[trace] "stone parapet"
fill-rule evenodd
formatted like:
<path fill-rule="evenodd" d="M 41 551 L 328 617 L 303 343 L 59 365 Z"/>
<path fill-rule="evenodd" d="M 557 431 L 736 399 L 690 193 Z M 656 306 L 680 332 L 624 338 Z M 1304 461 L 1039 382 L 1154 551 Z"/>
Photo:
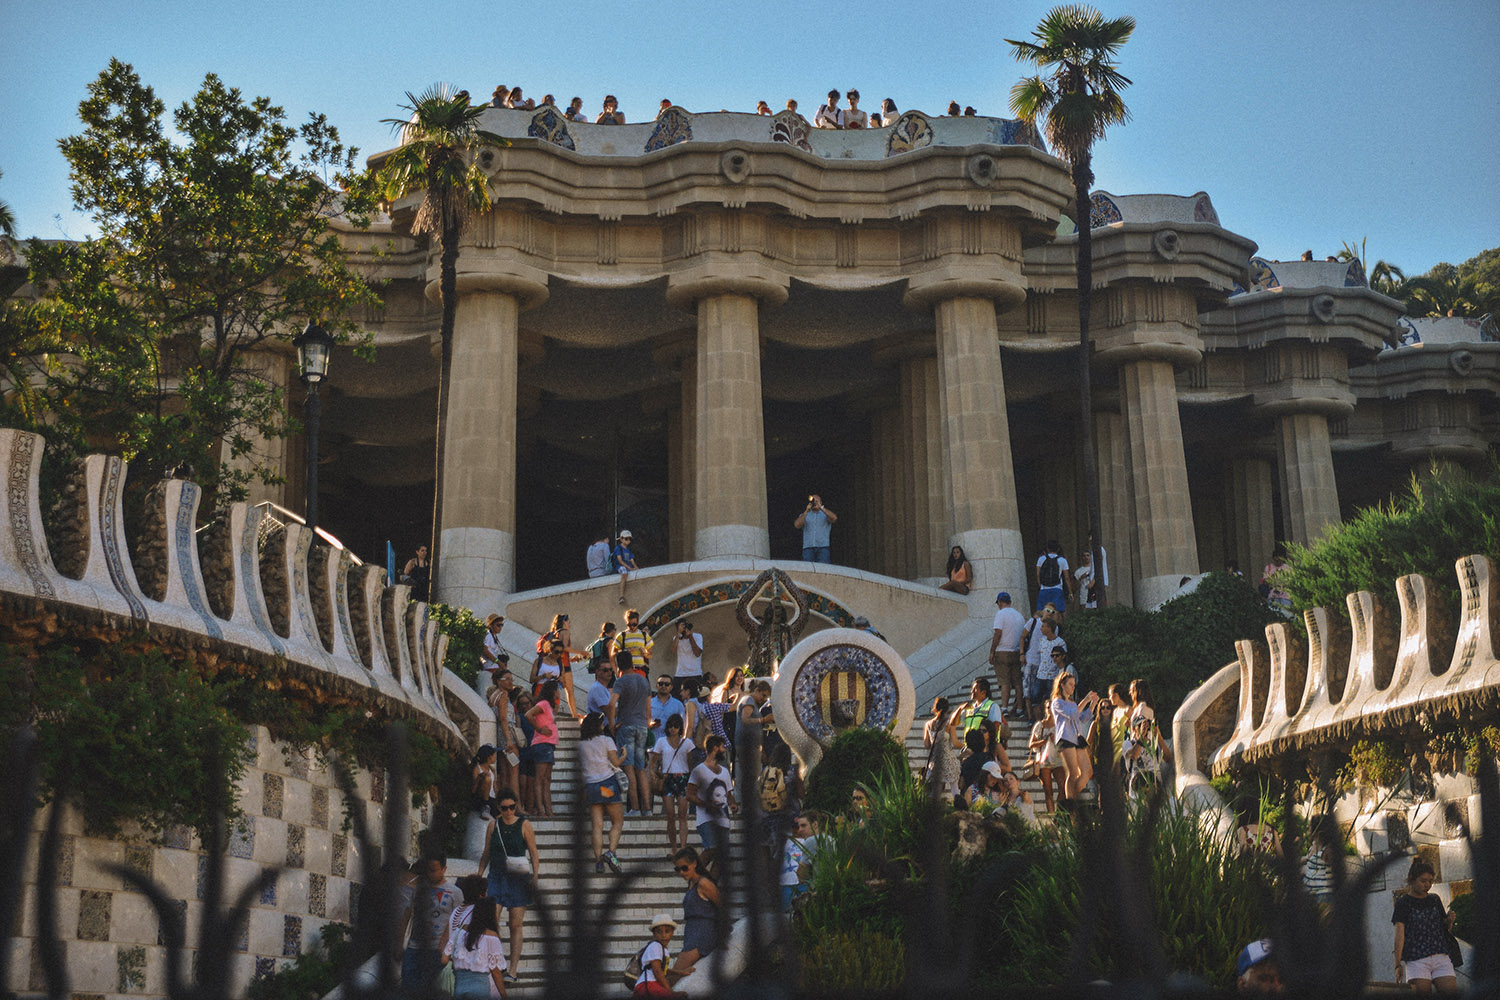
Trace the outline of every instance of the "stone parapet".
<path fill-rule="evenodd" d="M 262 536 L 268 508 L 235 503 L 209 532 L 214 538 L 213 572 L 205 576 L 195 519 L 202 490 L 186 480 L 165 480 L 150 493 L 146 537 L 136 548 L 152 584 L 141 586 L 126 541 L 119 496 L 126 468 L 118 458 L 92 455 L 83 462 L 87 503 L 72 510 L 73 529 L 65 534 L 87 549 L 76 562 L 84 568 L 78 577 L 65 576 L 54 563 L 42 519 L 39 480 L 44 443 L 40 435 L 0 428 L 0 466 L 7 472 L 6 515 L 0 523 L 0 603 L 6 608 L 6 631 L 15 639 L 36 639 L 75 627 L 117 637 L 143 630 L 182 659 L 216 667 L 237 662 L 261 676 L 289 675 L 328 698 L 369 705 L 394 718 L 407 718 L 452 749 L 466 741 L 438 693 L 446 642 L 427 618 L 425 605 L 406 605 L 404 588 L 386 588 L 382 569 L 357 564 L 346 550 L 312 544 L 311 533 L 300 524 L 286 523 Z M 385 625 L 386 607 L 401 620 Z"/>
<path fill-rule="evenodd" d="M 1237 643 L 1237 659 L 1185 700 L 1174 721 L 1179 766 L 1178 791 L 1203 782 L 1204 775 L 1293 753 L 1306 753 L 1323 744 L 1369 736 L 1415 723 L 1419 715 L 1453 719 L 1500 703 L 1500 594 L 1493 560 L 1474 554 L 1455 563 L 1462 599 L 1456 620 L 1431 580 L 1416 574 L 1397 579 L 1398 609 L 1390 609 L 1375 595 L 1364 591 L 1348 595 L 1349 622 L 1324 608 L 1306 610 L 1301 629 L 1285 623 L 1267 626 L 1265 643 L 1246 639 Z M 1225 708 L 1231 701 L 1237 703 L 1231 718 Z"/>

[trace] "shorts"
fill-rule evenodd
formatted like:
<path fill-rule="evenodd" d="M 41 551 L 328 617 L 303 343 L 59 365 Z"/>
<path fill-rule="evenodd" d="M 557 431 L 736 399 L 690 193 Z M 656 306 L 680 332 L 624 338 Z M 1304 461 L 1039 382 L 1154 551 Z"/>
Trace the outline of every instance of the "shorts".
<path fill-rule="evenodd" d="M 727 848 L 729 831 L 727 827 L 720 826 L 711 819 L 698 824 L 696 828 L 700 836 L 704 850 L 714 850 Z"/>
<path fill-rule="evenodd" d="M 622 566 L 617 569 L 618 574 L 623 576 L 628 574 L 631 570 L 627 567 Z"/>
<path fill-rule="evenodd" d="M 616 741 L 620 756 L 622 766 L 643 769 L 647 767 L 648 744 L 651 732 L 647 727 L 633 726 L 622 726 L 617 730 Z"/>
<path fill-rule="evenodd" d="M 1042 678 L 1034 675 L 1028 680 L 1027 697 L 1033 702 L 1041 702 L 1050 698 L 1050 693 L 1054 678 Z"/>
<path fill-rule="evenodd" d="M 1021 657 L 1018 651 L 999 650 L 992 654 L 994 670 L 998 681 L 1003 685 L 1013 678 L 1021 676 Z"/>
<path fill-rule="evenodd" d="M 662 795 L 677 798 L 684 797 L 689 783 L 689 774 L 665 774 L 663 780 Z"/>
<path fill-rule="evenodd" d="M 504 871 L 502 862 L 502 870 L 498 875 L 492 871 L 489 880 L 489 895 L 496 899 L 503 908 L 523 908 L 533 905 L 535 901 L 531 879 L 526 876 L 513 875 Z"/>
<path fill-rule="evenodd" d="M 1404 962 L 1407 979 L 1412 980 L 1420 979 L 1427 980 L 1456 976 L 1456 971 L 1448 954 L 1438 953 L 1423 958 Z"/>
<path fill-rule="evenodd" d="M 1057 740 L 1057 747 L 1062 748 L 1081 750 L 1086 749 L 1086 743 L 1063 740 Z"/>
<path fill-rule="evenodd" d="M 555 760 L 556 745 L 551 743 L 534 743 L 528 748 L 531 752 L 531 759 L 534 764 L 553 764 Z"/>
<path fill-rule="evenodd" d="M 1049 603 L 1054 604 L 1060 613 L 1066 611 L 1066 601 L 1064 588 L 1060 585 L 1053 587 L 1042 587 L 1039 591 L 1037 601 L 1037 608 L 1043 608 Z"/>
<path fill-rule="evenodd" d="M 623 793 L 618 778 L 612 774 L 608 777 L 598 782 L 589 782 L 585 784 L 586 803 L 590 805 L 621 805 L 623 800 Z"/>

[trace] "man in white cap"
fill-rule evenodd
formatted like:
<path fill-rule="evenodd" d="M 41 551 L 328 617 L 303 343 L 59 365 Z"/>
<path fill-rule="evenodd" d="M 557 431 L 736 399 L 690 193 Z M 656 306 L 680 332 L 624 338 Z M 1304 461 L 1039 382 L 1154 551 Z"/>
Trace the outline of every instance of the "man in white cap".
<path fill-rule="evenodd" d="M 618 603 L 622 605 L 626 603 L 625 590 L 629 572 L 634 571 L 638 569 L 632 547 L 632 533 L 626 529 L 621 531 L 618 537 L 618 543 L 612 551 L 613 558 L 620 580 L 620 587 Z"/>

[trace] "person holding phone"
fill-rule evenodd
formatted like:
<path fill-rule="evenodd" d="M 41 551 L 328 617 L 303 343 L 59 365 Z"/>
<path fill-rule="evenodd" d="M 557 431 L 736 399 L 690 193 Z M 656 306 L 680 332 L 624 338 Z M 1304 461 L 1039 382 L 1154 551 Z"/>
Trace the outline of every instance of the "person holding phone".
<path fill-rule="evenodd" d="M 823 505 L 820 495 L 813 494 L 808 497 L 806 509 L 795 519 L 794 527 L 802 531 L 802 560 L 811 562 L 831 563 L 831 528 L 837 521 L 837 516 Z"/>
<path fill-rule="evenodd" d="M 1055 737 L 1067 773 L 1064 788 L 1064 807 L 1070 801 L 1075 803 L 1092 777 L 1092 765 L 1086 739 L 1093 712 L 1099 701 L 1098 692 L 1090 692 L 1075 703 L 1074 696 L 1077 681 L 1071 673 L 1062 670 L 1053 681 L 1051 706 L 1056 728 Z"/>

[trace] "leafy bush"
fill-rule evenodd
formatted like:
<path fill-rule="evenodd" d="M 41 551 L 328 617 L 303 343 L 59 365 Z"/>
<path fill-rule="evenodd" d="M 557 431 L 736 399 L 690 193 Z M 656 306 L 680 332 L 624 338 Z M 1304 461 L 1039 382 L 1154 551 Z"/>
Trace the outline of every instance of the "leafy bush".
<path fill-rule="evenodd" d="M 830 745 L 809 778 L 805 807 L 822 811 L 831 815 L 844 813 L 849 809 L 855 784 L 873 786 L 892 766 L 904 770 L 907 766 L 905 748 L 887 731 L 860 727 L 848 730 L 838 735 Z"/>
<path fill-rule="evenodd" d="M 1246 942 L 1263 936 L 1271 925 L 1278 892 L 1274 872 L 1266 859 L 1237 857 L 1231 846 L 1187 812 L 1168 808 L 1153 817 L 1139 804 L 1127 819 L 1127 852 L 1137 845 L 1144 847 L 1149 873 L 1147 892 L 1167 968 L 1197 975 L 1219 988 L 1233 987 L 1237 954 Z M 1139 956 L 1127 953 L 1114 920 L 1099 920 L 1084 971 L 1061 968 L 1086 907 L 1100 907 L 1101 885 L 1084 886 L 1084 852 L 1099 849 L 1070 822 L 1059 824 L 1059 836 L 1036 854 L 1033 867 L 1015 882 L 1011 892 L 991 904 L 1004 913 L 1004 935 L 995 951 L 1004 964 L 994 975 L 998 981 L 1016 985 L 1054 985 L 1067 974 L 1125 983 L 1140 977 Z"/>
<path fill-rule="evenodd" d="M 1295 610 L 1323 606 L 1347 617 L 1346 594 L 1367 589 L 1395 607 L 1395 580 L 1402 575 L 1420 573 L 1430 577 L 1456 610 L 1460 596 L 1453 565 L 1458 559 L 1471 554 L 1500 556 L 1500 464 L 1492 463 L 1483 474 L 1472 477 L 1442 473 L 1425 480 L 1412 479 L 1405 491 L 1385 504 L 1362 509 L 1353 518 L 1332 527 L 1312 546 L 1289 545 L 1289 566 L 1278 574 L 1279 583 L 1291 596 Z"/>
<path fill-rule="evenodd" d="M 466 607 L 441 604 L 430 604 L 429 614 L 439 631 L 450 638 L 443 666 L 460 677 L 472 687 L 476 682 L 481 664 L 481 655 L 484 649 L 484 641 L 488 631 L 485 623 Z"/>
<path fill-rule="evenodd" d="M 1387 740 L 1363 740 L 1355 743 L 1349 752 L 1349 760 L 1344 769 L 1344 777 L 1354 782 L 1388 788 L 1393 788 L 1399 783 L 1408 766 L 1408 758 L 1400 744 Z"/>
<path fill-rule="evenodd" d="M 253 980 L 249 985 L 248 1000 L 306 1000 L 323 997 L 339 985 L 340 970 L 351 946 L 351 929 L 346 925 L 335 922 L 322 925 L 319 941 L 310 949 L 299 954 L 295 960 L 268 976 Z"/>
<path fill-rule="evenodd" d="M 1108 685 L 1143 677 L 1151 686 L 1157 712 L 1165 727 L 1185 696 L 1235 657 L 1234 643 L 1239 639 L 1263 637 L 1265 625 L 1281 620 L 1245 580 L 1222 572 L 1207 573 L 1194 591 L 1167 602 L 1155 613 L 1122 606 L 1070 615 L 1062 629 L 1080 671 L 1082 688 L 1104 692 Z"/>
<path fill-rule="evenodd" d="M 187 824 L 207 836 L 217 812 L 235 814 L 234 790 L 252 759 L 246 728 L 223 704 L 216 690 L 193 670 L 185 670 L 157 649 L 139 652 L 112 643 L 86 649 L 57 644 L 28 652 L 15 647 L 0 647 L 0 685 L 7 693 L 3 729 L 32 724 L 39 739 L 42 791 L 46 799 L 61 795 L 78 807 L 90 829 L 113 835 L 127 822 L 136 821 L 150 834 L 175 824 Z"/>
<path fill-rule="evenodd" d="M 801 956 L 802 989 L 811 995 L 874 990 L 894 990 L 903 984 L 906 973 L 904 944 L 898 936 L 875 930 L 861 928 L 845 932 L 837 931 L 820 938 L 816 947 L 804 950 Z"/>

